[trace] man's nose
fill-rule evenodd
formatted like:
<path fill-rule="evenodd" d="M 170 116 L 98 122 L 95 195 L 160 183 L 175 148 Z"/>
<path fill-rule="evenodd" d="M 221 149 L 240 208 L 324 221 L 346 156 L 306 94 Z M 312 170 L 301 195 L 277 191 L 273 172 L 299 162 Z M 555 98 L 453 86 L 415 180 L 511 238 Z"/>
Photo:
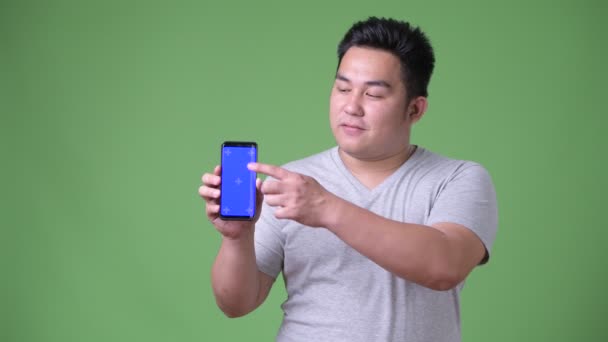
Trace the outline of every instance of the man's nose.
<path fill-rule="evenodd" d="M 362 116 L 364 112 L 363 109 L 361 102 L 362 100 L 362 96 L 358 92 L 352 91 L 351 91 L 346 101 L 345 108 L 344 106 L 344 110 L 348 115 Z"/>

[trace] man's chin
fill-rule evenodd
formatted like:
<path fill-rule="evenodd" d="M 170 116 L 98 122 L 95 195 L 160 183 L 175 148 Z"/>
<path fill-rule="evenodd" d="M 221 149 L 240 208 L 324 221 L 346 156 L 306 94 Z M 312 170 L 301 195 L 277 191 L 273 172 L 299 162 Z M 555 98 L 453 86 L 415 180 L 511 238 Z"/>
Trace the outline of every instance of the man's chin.
<path fill-rule="evenodd" d="M 346 143 L 342 143 L 338 142 L 338 146 L 340 150 L 341 153 L 344 153 L 353 158 L 360 159 L 368 159 L 370 156 L 370 151 L 367 151 L 364 146 L 361 146 L 361 144 Z"/>
<path fill-rule="evenodd" d="M 345 153 L 349 156 L 356 159 L 363 160 L 375 160 L 378 156 L 378 149 L 371 146 L 369 142 L 361 137 L 354 138 L 349 136 L 338 136 L 336 139 L 337 144 L 341 152 L 341 153 Z"/>

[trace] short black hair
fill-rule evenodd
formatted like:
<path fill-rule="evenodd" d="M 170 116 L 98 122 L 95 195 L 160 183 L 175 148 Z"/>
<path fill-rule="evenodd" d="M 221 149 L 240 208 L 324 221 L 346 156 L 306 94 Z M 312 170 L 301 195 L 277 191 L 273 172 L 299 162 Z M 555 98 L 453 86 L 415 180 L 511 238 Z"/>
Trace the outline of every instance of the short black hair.
<path fill-rule="evenodd" d="M 367 20 L 354 23 L 338 45 L 338 68 L 347 49 L 354 46 L 374 48 L 387 51 L 399 58 L 402 72 L 402 79 L 406 88 L 408 100 L 418 96 L 429 97 L 427 88 L 434 68 L 435 60 L 434 53 L 429 40 L 419 27 L 415 27 L 406 22 L 388 18 L 369 17 Z"/>

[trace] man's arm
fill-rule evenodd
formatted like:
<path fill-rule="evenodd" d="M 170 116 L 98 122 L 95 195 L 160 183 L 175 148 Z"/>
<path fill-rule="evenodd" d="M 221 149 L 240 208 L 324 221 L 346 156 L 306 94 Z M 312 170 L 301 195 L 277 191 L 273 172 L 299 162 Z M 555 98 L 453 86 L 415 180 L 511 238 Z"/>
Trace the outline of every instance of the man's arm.
<path fill-rule="evenodd" d="M 454 223 L 439 223 L 432 226 L 404 223 L 387 219 L 333 195 L 328 213 L 326 227 L 346 243 L 385 269 L 398 276 L 435 290 L 448 290 L 459 284 L 483 258 L 486 252 L 483 243 L 472 231 L 465 227 Z"/>
<path fill-rule="evenodd" d="M 253 236 L 253 228 L 237 239 L 223 238 L 221 246 L 212 269 L 212 286 L 218 307 L 229 317 L 239 317 L 247 314 L 262 304 L 268 295 L 274 281 L 272 277 L 258 270 L 255 254 Z"/>
<path fill-rule="evenodd" d="M 203 185 L 199 189 L 199 193 L 206 203 L 206 210 L 209 220 L 222 235 L 222 243 L 212 269 L 212 285 L 217 304 L 228 317 L 237 317 L 242 316 L 252 311 L 260 305 L 266 298 L 274 281 L 272 277 L 258 271 L 254 247 L 254 226 L 260 215 L 261 205 L 258 206 L 255 217 L 253 221 L 223 221 L 219 216 L 219 201 L 220 195 L 221 171 L 220 167 L 216 165 L 213 174 L 207 173 L 202 176 Z M 263 196 L 260 190 L 261 183 L 258 179 L 256 183 L 257 193 L 257 203 L 262 203 Z"/>
<path fill-rule="evenodd" d="M 387 270 L 398 276 L 436 290 L 449 290 L 465 279 L 472 269 L 481 262 L 485 254 L 485 246 L 475 233 L 461 225 L 447 222 L 434 224 L 433 227 L 416 224 L 405 223 L 387 219 L 342 199 L 327 191 L 313 178 L 292 172 L 272 165 L 252 163 L 249 169 L 274 177 L 277 181 L 263 182 L 262 189 L 266 203 L 276 207 L 275 216 L 280 219 L 291 219 L 311 227 L 326 227 L 353 248 Z"/>

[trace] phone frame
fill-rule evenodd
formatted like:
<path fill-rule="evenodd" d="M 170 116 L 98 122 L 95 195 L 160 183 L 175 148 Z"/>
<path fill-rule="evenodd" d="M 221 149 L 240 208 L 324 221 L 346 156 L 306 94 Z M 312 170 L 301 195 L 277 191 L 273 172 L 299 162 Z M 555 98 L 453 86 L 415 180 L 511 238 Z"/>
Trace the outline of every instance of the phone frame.
<path fill-rule="evenodd" d="M 223 153 L 225 147 L 254 147 L 256 151 L 256 156 L 255 160 L 257 163 L 258 150 L 258 146 L 256 142 L 246 141 L 226 141 L 222 143 L 220 151 L 221 155 L 221 174 L 222 182 L 220 185 L 220 190 L 224 190 L 222 188 L 224 172 L 224 151 Z M 220 192 L 220 200 L 219 198 L 220 206 L 220 219 L 227 221 L 253 221 L 254 218 L 257 211 L 257 190 L 254 181 L 254 199 L 253 197 L 254 205 L 254 209 L 253 216 L 224 216 L 222 213 L 222 197 Z"/>

